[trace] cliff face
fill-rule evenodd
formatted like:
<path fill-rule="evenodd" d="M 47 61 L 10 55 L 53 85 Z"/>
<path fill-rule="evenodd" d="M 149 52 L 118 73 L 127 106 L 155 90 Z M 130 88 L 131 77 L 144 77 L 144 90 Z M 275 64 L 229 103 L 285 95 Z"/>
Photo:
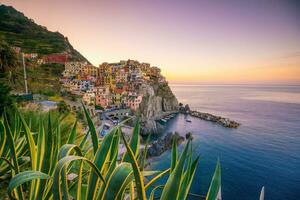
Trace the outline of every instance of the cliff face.
<path fill-rule="evenodd" d="M 178 111 L 178 102 L 176 98 L 172 92 L 168 84 L 164 83 L 165 84 L 159 84 L 145 85 L 142 87 L 140 92 L 143 94 L 143 99 L 140 105 L 139 111 L 141 115 L 141 119 L 143 127 L 143 133 L 146 134 L 149 132 L 158 133 L 162 130 L 163 127 L 155 121 L 161 118 L 169 113 L 173 112 Z"/>

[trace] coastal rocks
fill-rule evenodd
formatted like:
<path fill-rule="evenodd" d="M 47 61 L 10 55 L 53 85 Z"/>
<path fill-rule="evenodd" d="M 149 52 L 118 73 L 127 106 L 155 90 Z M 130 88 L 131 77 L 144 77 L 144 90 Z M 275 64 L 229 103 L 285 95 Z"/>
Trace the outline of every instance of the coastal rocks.
<path fill-rule="evenodd" d="M 221 125 L 228 128 L 236 128 L 240 125 L 239 123 L 229 119 L 207 113 L 204 113 L 196 111 L 190 111 L 190 115 L 204 120 L 209 121 L 220 124 Z"/>
<path fill-rule="evenodd" d="M 188 132 L 185 137 L 187 140 L 193 140 L 193 136 L 191 132 Z"/>
<path fill-rule="evenodd" d="M 181 113 L 188 114 L 190 112 L 190 108 L 188 104 L 187 103 L 184 107 L 182 103 L 180 103 L 179 106 L 179 110 Z"/>
<path fill-rule="evenodd" d="M 153 157 L 161 155 L 164 152 L 172 148 L 173 139 L 175 138 L 177 139 L 177 143 L 178 145 L 182 143 L 184 141 L 184 137 L 180 136 L 177 132 L 174 133 L 170 132 L 162 138 L 159 139 L 153 142 L 150 146 L 147 152 L 147 157 Z"/>
<path fill-rule="evenodd" d="M 184 114 L 188 114 L 194 117 L 200 118 L 200 119 L 213 122 L 221 125 L 227 128 L 236 128 L 240 126 L 240 125 L 238 122 L 231 120 L 227 118 L 222 117 L 210 114 L 211 113 L 205 113 L 197 111 L 192 111 L 187 103 L 184 107 L 182 103 L 180 103 L 179 106 L 179 112 Z"/>
<path fill-rule="evenodd" d="M 156 83 L 158 84 L 144 85 L 140 88 L 140 93 L 144 95 L 141 103 L 139 107 L 140 117 L 141 115 L 142 128 L 142 132 L 144 135 L 150 132 L 155 133 L 159 133 L 163 127 L 155 121 L 158 120 L 168 113 L 178 111 L 178 102 L 176 98 L 169 87 L 167 83 Z"/>
<path fill-rule="evenodd" d="M 146 120 L 141 122 L 141 135 L 145 135 L 144 136 L 149 134 L 150 133 L 159 133 L 163 131 L 164 127 L 164 126 L 158 123 L 154 120 Z"/>

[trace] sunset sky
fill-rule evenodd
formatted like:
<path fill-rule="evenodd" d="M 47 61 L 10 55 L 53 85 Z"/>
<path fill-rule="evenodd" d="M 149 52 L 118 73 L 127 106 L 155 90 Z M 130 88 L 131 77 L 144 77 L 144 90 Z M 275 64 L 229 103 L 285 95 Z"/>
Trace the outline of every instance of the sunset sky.
<path fill-rule="evenodd" d="M 119 0 L 83 0 L 0 0 L 6 5 L 11 5 L 39 24 L 46 26 L 50 31 L 58 31 L 68 37 L 71 44 L 96 66 L 104 62 L 114 62 L 127 59 L 135 59 L 141 62 L 147 62 L 160 67 L 169 81 L 175 83 L 226 83 L 230 84 L 239 83 L 257 83 L 300 84 L 300 4 L 296 1 L 280 0 L 247 0 L 243 1 L 237 0 L 187 0 L 183 1 L 167 0 L 133 0 L 129 1 Z"/>

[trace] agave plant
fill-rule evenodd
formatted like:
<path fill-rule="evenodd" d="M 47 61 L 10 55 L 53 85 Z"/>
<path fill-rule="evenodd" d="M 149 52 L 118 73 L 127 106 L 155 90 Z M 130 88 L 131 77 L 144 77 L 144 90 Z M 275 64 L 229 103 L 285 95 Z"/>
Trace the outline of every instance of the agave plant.
<path fill-rule="evenodd" d="M 77 134 L 76 130 L 77 122 L 75 122 L 66 142 L 62 142 L 61 138 L 60 121 L 56 119 L 56 123 L 52 123 L 53 120 L 49 114 L 46 120 L 40 120 L 38 132 L 32 132 L 30 125 L 17 110 L 13 118 L 14 123 L 10 122 L 5 114 L 0 120 L 0 176 L 11 177 L 7 191 L 8 196 L 12 199 L 99 199 L 103 200 L 118 199 L 154 199 L 157 193 L 161 200 L 178 199 L 186 199 L 188 195 L 199 160 L 199 156 L 194 160 L 190 139 L 179 157 L 177 150 L 177 140 L 173 141 L 171 160 L 171 167 L 162 171 L 152 171 L 146 170 L 144 165 L 147 152 L 147 145 L 142 153 L 140 153 L 140 122 L 135 124 L 131 138 L 127 140 L 121 129 L 122 124 L 115 127 L 103 138 L 98 138 L 95 128 L 88 112 L 83 105 L 83 108 L 89 129 L 85 137 L 76 142 Z M 220 186 L 220 167 L 219 162 L 206 199 L 217 199 Z M 158 181 L 165 175 L 170 175 L 164 185 L 157 185 Z M 126 146 L 126 152 L 120 156 L 119 146 L 122 142 Z"/>

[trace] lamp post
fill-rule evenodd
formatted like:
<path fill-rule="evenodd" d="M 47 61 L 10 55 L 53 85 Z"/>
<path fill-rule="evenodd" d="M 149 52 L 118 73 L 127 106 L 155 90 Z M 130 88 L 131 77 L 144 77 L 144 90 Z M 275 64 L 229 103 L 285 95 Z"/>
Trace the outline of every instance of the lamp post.
<path fill-rule="evenodd" d="M 25 89 L 25 93 L 28 94 L 27 78 L 26 70 L 24 58 L 24 53 L 22 53 L 22 61 L 23 65 L 24 75 Z"/>

